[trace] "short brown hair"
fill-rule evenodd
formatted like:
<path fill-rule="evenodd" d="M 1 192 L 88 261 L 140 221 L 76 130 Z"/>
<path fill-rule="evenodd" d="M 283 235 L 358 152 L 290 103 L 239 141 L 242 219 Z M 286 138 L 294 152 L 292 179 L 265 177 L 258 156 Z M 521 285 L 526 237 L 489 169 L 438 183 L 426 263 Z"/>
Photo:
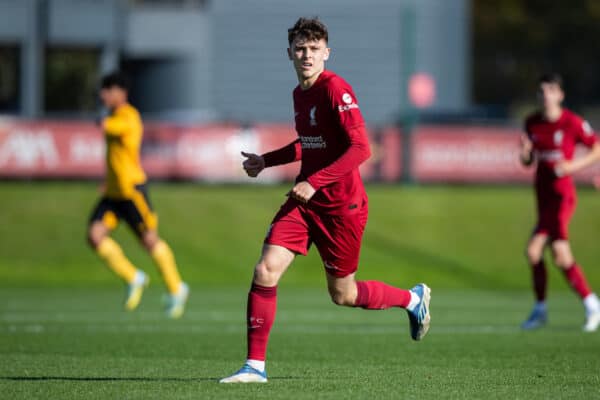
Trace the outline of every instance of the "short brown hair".
<path fill-rule="evenodd" d="M 292 42 L 298 37 L 301 37 L 308 41 L 324 39 L 327 44 L 328 40 L 328 31 L 326 25 L 320 21 L 318 17 L 310 18 L 300 17 L 296 22 L 292 28 L 288 29 L 288 41 L 291 47 Z"/>
<path fill-rule="evenodd" d="M 560 74 L 553 72 L 549 72 L 551 73 L 545 73 L 541 75 L 538 81 L 539 84 L 545 83 L 550 84 L 554 84 L 558 85 L 562 90 L 563 89 L 563 85 L 564 85 L 562 76 Z"/>

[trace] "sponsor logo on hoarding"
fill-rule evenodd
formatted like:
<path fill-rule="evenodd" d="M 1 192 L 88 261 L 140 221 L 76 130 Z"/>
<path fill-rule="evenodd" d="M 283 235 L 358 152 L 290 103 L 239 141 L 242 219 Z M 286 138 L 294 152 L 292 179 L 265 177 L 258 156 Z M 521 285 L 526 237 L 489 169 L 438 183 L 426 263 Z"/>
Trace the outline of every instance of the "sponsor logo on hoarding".
<path fill-rule="evenodd" d="M 104 161 L 105 149 L 105 142 L 99 137 L 91 137 L 88 135 L 78 135 L 71 138 L 69 142 L 69 159 L 72 163 L 81 164 L 95 164 Z"/>
<path fill-rule="evenodd" d="M 42 130 L 38 130 L 16 129 L 11 131 L 0 145 L 0 167 L 12 162 L 16 168 L 23 169 L 30 169 L 38 167 L 41 165 L 52 168 L 59 164 L 59 158 L 53 136 L 50 131 Z"/>

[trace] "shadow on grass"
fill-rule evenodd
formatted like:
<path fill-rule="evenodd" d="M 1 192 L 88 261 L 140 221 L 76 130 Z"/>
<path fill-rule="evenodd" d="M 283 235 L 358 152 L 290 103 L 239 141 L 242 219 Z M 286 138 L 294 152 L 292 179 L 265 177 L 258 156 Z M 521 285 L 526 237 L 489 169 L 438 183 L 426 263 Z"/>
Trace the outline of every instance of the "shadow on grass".
<path fill-rule="evenodd" d="M 221 378 L 211 377 L 183 378 L 177 377 L 84 377 L 62 376 L 0 376 L 0 380 L 9 381 L 70 381 L 93 382 L 117 382 L 121 381 L 138 382 L 189 382 L 212 381 L 216 382 Z M 269 377 L 269 380 L 284 380 L 301 379 L 297 377 L 287 376 L 283 377 Z"/>
<path fill-rule="evenodd" d="M 391 254 L 396 254 L 416 265 L 424 267 L 432 270 L 436 270 L 441 274 L 449 274 L 459 278 L 469 287 L 478 288 L 495 288 L 504 283 L 496 276 L 490 276 L 481 270 L 457 261 L 438 253 L 425 250 L 415 246 L 400 242 L 381 234 L 377 232 L 369 232 L 370 237 L 377 239 L 371 241 L 371 246 L 376 249 Z"/>

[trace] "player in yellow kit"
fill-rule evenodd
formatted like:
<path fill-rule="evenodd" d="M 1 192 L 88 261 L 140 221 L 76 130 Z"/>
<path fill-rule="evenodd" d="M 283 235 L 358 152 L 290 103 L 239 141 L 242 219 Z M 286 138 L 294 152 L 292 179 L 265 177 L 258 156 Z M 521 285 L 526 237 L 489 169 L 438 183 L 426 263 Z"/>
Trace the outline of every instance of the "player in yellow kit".
<path fill-rule="evenodd" d="M 138 306 L 144 289 L 149 283 L 149 277 L 129 261 L 118 244 L 109 236 L 110 232 L 117 227 L 119 220 L 124 220 L 133 230 L 158 267 L 169 293 L 167 308 L 168 317 L 177 318 L 183 314 L 189 291 L 188 285 L 181 280 L 172 251 L 165 241 L 159 237 L 157 229 L 157 218 L 148 199 L 146 176 L 140 164 L 140 149 L 143 133 L 143 126 L 139 113 L 128 101 L 129 81 L 123 74 L 116 72 L 103 77 L 99 96 L 109 113 L 100 122 L 106 141 L 106 177 L 104 193 L 91 215 L 88 231 L 88 242 L 109 268 L 127 283 L 126 310 L 133 310 Z"/>

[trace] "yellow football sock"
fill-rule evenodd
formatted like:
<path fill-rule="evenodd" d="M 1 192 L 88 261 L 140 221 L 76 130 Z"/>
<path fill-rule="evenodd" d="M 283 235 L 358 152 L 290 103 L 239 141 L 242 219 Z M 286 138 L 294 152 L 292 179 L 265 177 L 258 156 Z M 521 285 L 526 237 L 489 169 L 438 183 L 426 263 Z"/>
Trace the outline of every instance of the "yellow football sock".
<path fill-rule="evenodd" d="M 156 264 L 161 274 L 169 293 L 174 294 L 178 293 L 182 281 L 178 271 L 173 253 L 167 243 L 163 241 L 159 241 L 154 247 L 151 252 L 151 256 Z"/>
<path fill-rule="evenodd" d="M 99 256 L 107 265 L 111 270 L 128 283 L 130 283 L 134 280 L 137 270 L 124 254 L 120 246 L 110 237 L 105 237 L 100 243 L 97 248 L 96 251 Z"/>

